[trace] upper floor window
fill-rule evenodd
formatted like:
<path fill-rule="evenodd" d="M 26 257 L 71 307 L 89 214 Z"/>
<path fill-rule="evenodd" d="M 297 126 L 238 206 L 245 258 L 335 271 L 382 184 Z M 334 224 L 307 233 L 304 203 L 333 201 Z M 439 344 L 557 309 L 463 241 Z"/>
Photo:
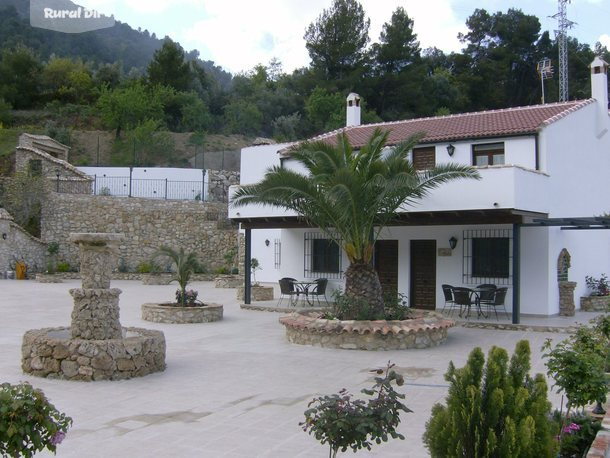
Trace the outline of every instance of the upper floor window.
<path fill-rule="evenodd" d="M 426 147 L 414 148 L 412 152 L 413 164 L 415 170 L 421 171 L 425 170 L 429 170 L 435 167 L 435 147 L 433 146 L 431 147 Z"/>
<path fill-rule="evenodd" d="M 499 143 L 479 144 L 473 145 L 473 165 L 476 166 L 501 165 L 505 163 L 504 143 Z"/>

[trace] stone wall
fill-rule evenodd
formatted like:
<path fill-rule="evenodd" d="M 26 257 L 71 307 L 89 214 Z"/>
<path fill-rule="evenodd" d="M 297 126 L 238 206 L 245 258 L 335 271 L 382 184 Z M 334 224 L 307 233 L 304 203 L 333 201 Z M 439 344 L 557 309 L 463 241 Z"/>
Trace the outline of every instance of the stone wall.
<path fill-rule="evenodd" d="M 128 197 L 81 195 L 51 193 L 42 214 L 41 238 L 47 242 L 56 241 L 60 246 L 57 260 L 69 262 L 73 267 L 78 265 L 78 247 L 67 240 L 71 232 L 93 232 L 122 233 L 126 236 L 119 248 L 122 264 L 129 270 L 135 270 L 139 263 L 148 261 L 160 246 L 165 245 L 178 249 L 182 247 L 187 251 L 194 251 L 209 271 L 224 266 L 225 262 L 223 256 L 226 251 L 237 246 L 238 231 L 227 219 L 227 205 L 222 203 L 204 203 L 197 201 L 158 200 Z M 165 267 L 171 263 L 159 257 L 159 264 Z"/>
<path fill-rule="evenodd" d="M 4 209 L 0 209 L 0 275 L 9 270 L 15 270 L 15 261 L 24 261 L 29 273 L 38 272 L 46 268 L 46 253 L 47 245 L 40 240 L 32 236 L 12 221 L 12 217 Z"/>
<path fill-rule="evenodd" d="M 234 185 L 239 185 L 239 172 L 220 170 L 208 170 L 209 175 L 208 180 L 208 200 L 211 202 L 227 202 L 228 198 L 228 187 Z"/>

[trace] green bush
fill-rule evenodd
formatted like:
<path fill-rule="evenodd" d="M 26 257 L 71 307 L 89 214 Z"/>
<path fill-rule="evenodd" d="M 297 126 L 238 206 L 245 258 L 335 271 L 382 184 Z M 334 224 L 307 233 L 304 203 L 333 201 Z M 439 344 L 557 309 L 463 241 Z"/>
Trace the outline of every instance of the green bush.
<path fill-rule="evenodd" d="M 71 270 L 71 266 L 69 262 L 64 261 L 60 261 L 59 263 L 58 261 L 56 268 L 57 272 L 70 272 Z"/>
<path fill-rule="evenodd" d="M 567 410 L 566 414 L 569 418 L 572 408 L 583 407 L 589 403 L 602 402 L 606 401 L 607 388 L 604 370 L 608 362 L 609 341 L 607 335 L 608 319 L 602 319 L 593 327 L 581 326 L 575 333 L 552 348 L 551 339 L 547 339 L 543 347 L 544 355 L 546 359 L 547 375 L 554 379 L 559 392 L 564 393 L 567 398 Z"/>
<path fill-rule="evenodd" d="M 58 444 L 62 441 L 72 423 L 72 419 L 59 411 L 49 402 L 42 391 L 34 388 L 28 383 L 13 385 L 4 382 L 0 388 L 0 456 L 31 457 L 37 452 L 47 449 L 54 453 Z"/>
<path fill-rule="evenodd" d="M 601 428 L 601 422 L 587 415 L 573 415 L 569 418 L 565 418 L 560 411 L 555 411 L 553 415 L 553 421 L 556 429 L 559 433 L 560 441 L 558 458 L 584 457 L 591 444 L 595 438 L 597 433 Z"/>
<path fill-rule="evenodd" d="M 527 458 L 556 457 L 557 447 L 550 423 L 551 405 L 547 399 L 547 384 L 542 374 L 538 374 L 533 378 L 529 377 L 530 363 L 530 349 L 528 340 L 519 341 L 510 362 L 506 350 L 493 346 L 489 352 L 487 362 L 481 349 L 477 347 L 470 353 L 466 366 L 457 370 L 451 361 L 445 378 L 450 384 L 446 405 L 436 404 L 433 408 L 423 439 L 433 458 L 468 457 L 514 457 Z"/>
<path fill-rule="evenodd" d="M 229 269 L 226 267 L 220 267 L 215 269 L 214 269 L 213 273 L 216 274 L 221 275 L 225 275 L 230 273 Z"/>
<path fill-rule="evenodd" d="M 152 261 L 143 261 L 138 264 L 136 268 L 137 272 L 142 274 L 149 273 L 159 273 L 161 269 L 157 264 Z"/>
<path fill-rule="evenodd" d="M 382 315 L 365 300 L 361 298 L 350 298 L 338 290 L 335 290 L 332 295 L 333 300 L 331 310 L 325 314 L 329 318 L 344 320 L 401 320 L 408 319 L 410 315 L 406 296 L 402 294 L 389 294 L 384 296 L 384 312 Z"/>

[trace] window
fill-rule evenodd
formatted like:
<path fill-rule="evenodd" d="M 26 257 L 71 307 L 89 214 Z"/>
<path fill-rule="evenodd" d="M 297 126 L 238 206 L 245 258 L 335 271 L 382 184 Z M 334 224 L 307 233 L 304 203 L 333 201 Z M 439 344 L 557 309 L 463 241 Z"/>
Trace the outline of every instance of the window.
<path fill-rule="evenodd" d="M 472 284 L 493 283 L 499 285 L 512 285 L 512 248 L 513 235 L 511 229 L 489 228 L 487 229 L 472 229 L 463 231 L 463 252 L 462 271 L 464 284 Z"/>
<path fill-rule="evenodd" d="M 31 159 L 28 164 L 29 172 L 29 176 L 34 177 L 42 176 L 42 161 L 38 159 Z"/>
<path fill-rule="evenodd" d="M 504 164 L 504 143 L 493 143 L 489 144 L 481 144 L 473 145 L 473 165 L 478 166 L 499 165 Z"/>
<path fill-rule="evenodd" d="M 340 247 L 335 241 L 328 239 L 321 233 L 310 232 L 305 234 L 304 267 L 304 276 L 307 278 L 314 278 L 322 276 L 329 278 L 341 278 L 341 251 Z"/>
<path fill-rule="evenodd" d="M 509 238 L 472 238 L 472 276 L 476 277 L 495 278 L 507 278 L 509 275 Z"/>
<path fill-rule="evenodd" d="M 413 163 L 414 169 L 420 171 L 433 169 L 435 165 L 435 147 L 425 147 L 421 148 L 414 148 L 412 152 Z"/>

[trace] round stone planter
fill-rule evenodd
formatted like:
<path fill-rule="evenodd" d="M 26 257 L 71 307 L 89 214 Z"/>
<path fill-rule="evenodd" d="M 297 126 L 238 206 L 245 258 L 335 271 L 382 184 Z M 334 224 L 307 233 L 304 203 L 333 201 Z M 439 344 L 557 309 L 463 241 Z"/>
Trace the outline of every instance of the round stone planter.
<path fill-rule="evenodd" d="M 608 311 L 610 306 L 610 296 L 587 296 L 585 297 L 580 297 L 580 306 L 583 311 Z"/>
<path fill-rule="evenodd" d="M 141 306 L 143 320 L 159 323 L 179 324 L 192 323 L 205 323 L 223 320 L 223 305 L 214 303 L 208 303 L 204 306 L 183 307 L 170 303 L 146 303 Z"/>
<path fill-rule="evenodd" d="M 251 301 L 270 301 L 274 299 L 274 291 L 273 287 L 253 286 L 251 289 Z M 236 298 L 239 300 L 243 300 L 245 287 L 241 286 L 237 288 Z"/>
<path fill-rule="evenodd" d="M 413 319 L 398 321 L 358 321 L 354 320 L 346 321 L 322 319 L 319 313 L 311 312 L 302 312 L 280 317 L 279 322 L 285 326 L 287 339 L 292 343 L 331 348 L 369 350 L 392 350 L 416 348 L 427 348 L 439 345 L 447 339 L 448 328 L 455 326 L 455 322 L 437 313 L 418 310 L 412 310 Z"/>
<path fill-rule="evenodd" d="M 165 370 L 165 340 L 163 332 L 138 328 L 122 328 L 122 338 L 97 340 L 73 338 L 70 327 L 58 327 L 33 330 L 29 330 L 24 334 L 22 346 L 22 368 L 25 373 L 41 377 L 79 381 L 120 380 L 143 376 Z"/>

